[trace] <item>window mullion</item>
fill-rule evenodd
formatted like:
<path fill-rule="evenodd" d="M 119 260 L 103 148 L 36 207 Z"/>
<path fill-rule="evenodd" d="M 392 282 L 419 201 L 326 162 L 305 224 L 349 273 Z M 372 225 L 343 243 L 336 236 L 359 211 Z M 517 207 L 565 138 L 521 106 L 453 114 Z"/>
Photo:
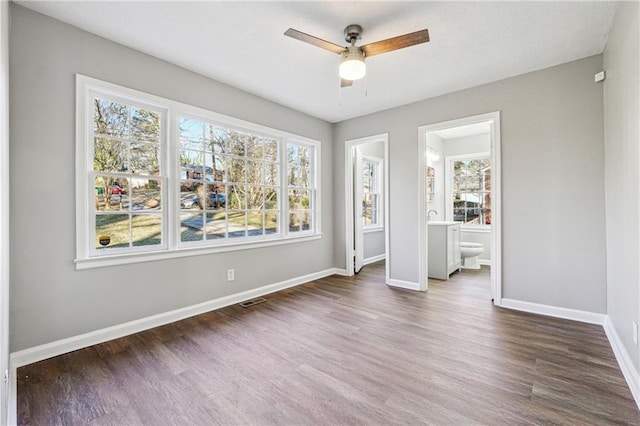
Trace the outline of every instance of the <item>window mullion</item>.
<path fill-rule="evenodd" d="M 280 229 L 281 235 L 288 236 L 289 232 L 289 206 L 288 183 L 288 157 L 287 153 L 288 147 L 288 140 L 285 138 L 281 138 L 279 150 L 280 160 L 280 186 L 281 196 L 279 201 L 281 214 L 280 223 Z"/>
<path fill-rule="evenodd" d="M 168 109 L 164 124 L 165 134 L 164 140 L 160 142 L 165 146 L 164 153 L 161 157 L 161 172 L 164 176 L 164 193 L 165 197 L 164 206 L 164 231 L 167 238 L 167 246 L 168 250 L 172 250 L 176 249 L 179 241 L 180 223 L 180 194 L 179 151 L 180 147 L 179 140 L 179 136 L 178 113 L 176 108 L 172 106 Z"/>

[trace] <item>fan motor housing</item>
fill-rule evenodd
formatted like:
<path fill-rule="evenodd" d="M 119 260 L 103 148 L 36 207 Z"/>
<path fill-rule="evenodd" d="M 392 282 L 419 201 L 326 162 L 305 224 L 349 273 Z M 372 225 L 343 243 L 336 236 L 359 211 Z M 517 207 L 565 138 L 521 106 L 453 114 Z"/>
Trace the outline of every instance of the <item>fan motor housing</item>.
<path fill-rule="evenodd" d="M 356 24 L 352 24 L 348 26 L 347 26 L 344 31 L 345 36 L 345 40 L 350 43 L 354 42 L 356 40 L 362 39 L 361 38 L 363 30 L 361 26 Z"/>

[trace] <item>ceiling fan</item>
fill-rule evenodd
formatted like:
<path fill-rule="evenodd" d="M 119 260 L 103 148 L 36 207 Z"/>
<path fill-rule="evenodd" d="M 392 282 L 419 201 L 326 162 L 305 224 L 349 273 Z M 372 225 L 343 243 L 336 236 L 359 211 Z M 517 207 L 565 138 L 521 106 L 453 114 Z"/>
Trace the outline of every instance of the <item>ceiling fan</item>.
<path fill-rule="evenodd" d="M 344 31 L 345 39 L 351 46 L 344 47 L 291 28 L 290 28 L 283 34 L 293 38 L 341 55 L 342 57 L 339 72 L 341 79 L 341 87 L 351 86 L 354 80 L 362 79 L 366 72 L 365 58 L 411 46 L 429 41 L 429 34 L 427 29 L 422 30 L 360 46 L 355 45 L 356 41 L 361 39 L 363 28 L 359 25 L 353 24 L 347 26 Z"/>

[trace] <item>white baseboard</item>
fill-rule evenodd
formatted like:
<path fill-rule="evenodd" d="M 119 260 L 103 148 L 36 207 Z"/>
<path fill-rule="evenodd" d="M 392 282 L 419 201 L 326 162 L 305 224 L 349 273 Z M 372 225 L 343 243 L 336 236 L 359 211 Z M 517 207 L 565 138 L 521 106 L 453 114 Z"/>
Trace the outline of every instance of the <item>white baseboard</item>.
<path fill-rule="evenodd" d="M 640 377 L 638 371 L 634 365 L 629 354 L 623 344 L 608 315 L 606 316 L 603 327 L 624 377 L 628 385 L 634 399 L 638 407 L 640 408 Z"/>
<path fill-rule="evenodd" d="M 387 284 L 392 287 L 394 287 L 412 290 L 417 291 L 421 291 L 420 288 L 420 284 L 416 282 L 402 281 L 404 280 L 389 279 L 388 283 Z"/>
<path fill-rule="evenodd" d="M 333 268 L 333 274 L 344 276 L 350 276 L 347 270 L 342 268 Z"/>
<path fill-rule="evenodd" d="M 11 372 L 15 374 L 16 368 L 56 356 L 104 342 L 177 321 L 203 313 L 218 309 L 244 301 L 335 274 L 341 274 L 342 270 L 335 268 L 330 268 L 325 270 L 257 288 L 239 293 L 226 296 L 198 304 L 155 315 L 56 341 L 11 353 L 10 358 Z"/>
<path fill-rule="evenodd" d="M 602 325 L 604 324 L 605 314 L 596 313 L 572 309 L 539 304 L 511 299 L 503 298 L 501 300 L 500 306 L 506 308 L 532 313 L 587 323 Z"/>
<path fill-rule="evenodd" d="M 380 255 L 371 257 L 363 260 L 363 264 L 366 265 L 380 261 L 386 259 L 386 254 L 382 254 Z"/>
<path fill-rule="evenodd" d="M 480 260 L 478 262 L 480 265 L 491 266 L 491 260 L 478 259 Z"/>

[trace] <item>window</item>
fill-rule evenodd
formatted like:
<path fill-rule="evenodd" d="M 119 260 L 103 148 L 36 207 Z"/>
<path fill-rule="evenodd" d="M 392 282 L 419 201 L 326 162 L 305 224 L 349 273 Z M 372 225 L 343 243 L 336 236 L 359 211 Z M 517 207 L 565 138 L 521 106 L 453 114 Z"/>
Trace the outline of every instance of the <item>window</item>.
<path fill-rule="evenodd" d="M 112 97 L 93 95 L 90 100 L 93 110 L 89 142 L 93 168 L 89 173 L 90 184 L 93 188 L 94 202 L 90 207 L 92 252 L 96 253 L 111 248 L 132 249 L 150 247 L 165 247 L 166 240 L 163 229 L 165 208 L 162 190 L 165 178 L 161 172 L 160 155 L 162 148 L 162 123 L 165 119 L 163 112 L 130 102 L 118 100 Z"/>
<path fill-rule="evenodd" d="M 258 135 L 204 121 L 180 117 L 180 239 L 181 243 L 262 236 L 279 233 L 279 219 L 281 212 L 279 204 L 279 139 Z"/>
<path fill-rule="evenodd" d="M 466 225 L 479 225 L 483 226 L 491 224 L 491 167 L 488 155 L 478 155 L 465 158 L 455 157 L 450 157 L 451 196 L 453 220 L 462 222 Z"/>
<path fill-rule="evenodd" d="M 362 212 L 363 216 L 364 228 L 377 228 L 382 226 L 381 211 L 381 168 L 382 160 L 369 157 L 363 157 L 363 174 L 362 178 L 363 186 L 362 200 L 363 208 Z"/>
<path fill-rule="evenodd" d="M 316 176 L 319 165 L 319 142 L 85 77 L 77 76 L 77 263 L 79 268 L 189 255 L 196 249 L 212 252 L 297 241 L 301 238 L 318 238 L 320 234 L 317 203 L 318 185 Z"/>
<path fill-rule="evenodd" d="M 312 166 L 313 162 L 313 147 L 298 143 L 292 142 L 287 144 L 287 184 L 289 211 L 289 222 L 288 224 L 289 232 L 294 233 L 308 231 L 313 228 L 314 218 L 313 216 L 315 200 L 314 199 Z"/>

